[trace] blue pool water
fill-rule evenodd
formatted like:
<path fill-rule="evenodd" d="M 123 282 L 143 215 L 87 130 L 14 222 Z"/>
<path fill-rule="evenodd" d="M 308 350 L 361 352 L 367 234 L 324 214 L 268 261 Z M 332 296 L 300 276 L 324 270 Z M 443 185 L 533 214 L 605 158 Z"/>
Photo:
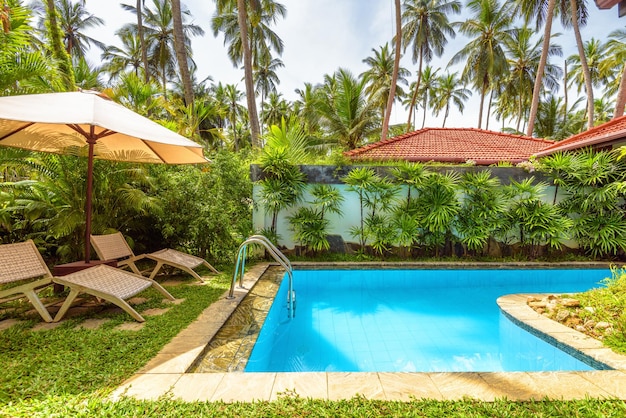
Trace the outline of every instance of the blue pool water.
<path fill-rule="evenodd" d="M 576 269 L 480 270 L 294 270 L 294 288 L 297 293 L 296 317 L 288 320 L 286 306 L 287 280 L 283 280 L 246 366 L 245 372 L 351 371 L 407 372 L 592 370 L 589 366 L 518 327 L 500 313 L 496 300 L 503 295 L 517 293 L 573 293 L 599 286 L 599 282 L 610 275 L 609 269 Z"/>

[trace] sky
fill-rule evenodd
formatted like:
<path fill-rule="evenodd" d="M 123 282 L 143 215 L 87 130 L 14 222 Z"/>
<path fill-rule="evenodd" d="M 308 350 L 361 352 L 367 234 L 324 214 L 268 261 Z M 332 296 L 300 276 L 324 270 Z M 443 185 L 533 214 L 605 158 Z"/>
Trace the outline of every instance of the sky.
<path fill-rule="evenodd" d="M 278 90 L 286 100 L 295 101 L 298 97 L 294 90 L 303 88 L 306 82 L 314 84 L 322 83 L 326 74 L 332 74 L 339 68 L 349 69 L 356 77 L 368 68 L 362 60 L 374 55 L 373 51 L 391 40 L 395 33 L 394 0 L 277 0 L 287 8 L 287 15 L 272 28 L 284 42 L 284 53 L 280 58 L 285 66 L 277 71 L 280 82 Z M 211 0 L 182 0 L 183 7 L 187 6 L 192 16 L 191 23 L 201 26 L 205 32 L 205 36 L 192 38 L 193 57 L 198 67 L 197 79 L 202 80 L 209 76 L 217 83 L 235 84 L 244 92 L 243 70 L 234 68 L 228 57 L 222 34 L 214 38 L 210 23 L 215 11 L 215 2 Z M 120 45 L 115 33 L 123 24 L 135 21 L 135 16 L 121 8 L 119 1 L 94 0 L 86 2 L 86 7 L 89 12 L 105 20 L 105 25 L 85 32 L 90 36 L 106 44 Z M 583 42 L 593 38 L 605 41 L 610 31 L 626 28 L 626 17 L 619 18 L 616 6 L 609 10 L 598 10 L 593 1 L 588 1 L 587 5 L 590 15 L 587 26 L 582 29 Z M 453 106 L 445 127 L 477 127 L 478 117 L 479 95 L 474 93 L 462 115 Z M 565 51 L 562 59 L 577 52 L 573 33 L 564 31 L 556 21 L 552 33 L 559 32 L 564 34 L 556 39 Z M 459 36 L 448 43 L 446 54 L 441 59 L 436 58 L 430 63 L 434 67 L 446 67 L 452 55 L 460 50 L 467 40 Z M 396 102 L 392 111 L 391 123 L 406 123 L 408 113 Z M 401 59 L 401 65 L 412 73 L 409 83 L 416 80 L 417 64 L 413 64 L 411 55 L 407 52 Z M 438 117 L 428 114 L 426 120 L 426 126 L 441 127 L 444 112 Z M 99 50 L 89 55 L 91 62 L 99 63 Z M 492 118 L 488 129 L 497 130 L 502 126 Z M 464 20 L 465 16 L 451 16 L 450 21 Z M 419 128 L 422 115 L 421 109 L 417 114 Z M 452 71 L 461 71 L 463 67 L 455 66 Z M 126 0 L 125 3 L 135 5 L 135 0 Z M 151 0 L 146 0 L 146 7 L 152 4 Z"/>

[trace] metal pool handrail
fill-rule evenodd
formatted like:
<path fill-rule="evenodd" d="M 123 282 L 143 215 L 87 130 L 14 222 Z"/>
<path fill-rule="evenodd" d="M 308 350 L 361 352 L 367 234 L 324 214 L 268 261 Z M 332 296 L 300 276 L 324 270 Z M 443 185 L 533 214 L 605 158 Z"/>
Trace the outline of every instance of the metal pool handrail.
<path fill-rule="evenodd" d="M 291 263 L 283 253 L 267 238 L 261 235 L 252 235 L 243 242 L 239 247 L 237 255 L 235 270 L 228 297 L 230 299 L 234 298 L 235 284 L 239 276 L 239 287 L 243 289 L 243 281 L 245 266 L 247 255 L 247 248 L 249 244 L 261 244 L 273 258 L 277 262 L 285 269 L 288 275 L 288 294 L 287 299 L 288 317 L 292 319 L 295 315 L 295 292 L 293 289 L 293 269 Z"/>

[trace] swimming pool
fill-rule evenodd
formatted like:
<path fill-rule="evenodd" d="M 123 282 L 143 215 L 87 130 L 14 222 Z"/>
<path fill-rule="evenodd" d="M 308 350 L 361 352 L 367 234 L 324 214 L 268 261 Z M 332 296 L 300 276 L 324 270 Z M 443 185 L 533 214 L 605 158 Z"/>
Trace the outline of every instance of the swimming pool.
<path fill-rule="evenodd" d="M 470 270 L 294 270 L 294 287 L 297 292 L 296 318 L 287 319 L 286 304 L 286 280 L 280 287 L 245 368 L 246 372 L 349 371 L 407 372 L 592 370 L 589 366 L 518 327 L 500 313 L 496 300 L 499 296 L 514 293 L 559 293 L 583 291 L 595 286 L 611 272 L 607 269 L 552 269 L 500 270 L 477 269 Z"/>

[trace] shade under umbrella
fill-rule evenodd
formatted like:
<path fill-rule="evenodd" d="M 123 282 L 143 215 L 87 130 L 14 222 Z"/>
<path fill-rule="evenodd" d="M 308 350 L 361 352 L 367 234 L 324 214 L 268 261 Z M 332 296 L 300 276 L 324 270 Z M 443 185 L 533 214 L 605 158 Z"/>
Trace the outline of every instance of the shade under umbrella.
<path fill-rule="evenodd" d="M 113 101 L 103 94 L 89 91 L 0 97 L 0 145 L 44 152 L 75 155 L 85 155 L 88 159 L 85 242 L 85 262 L 90 260 L 89 236 L 91 232 L 91 194 L 93 178 L 93 158 L 117 161 L 149 163 L 184 164 L 207 163 L 202 146 L 152 121 Z"/>

